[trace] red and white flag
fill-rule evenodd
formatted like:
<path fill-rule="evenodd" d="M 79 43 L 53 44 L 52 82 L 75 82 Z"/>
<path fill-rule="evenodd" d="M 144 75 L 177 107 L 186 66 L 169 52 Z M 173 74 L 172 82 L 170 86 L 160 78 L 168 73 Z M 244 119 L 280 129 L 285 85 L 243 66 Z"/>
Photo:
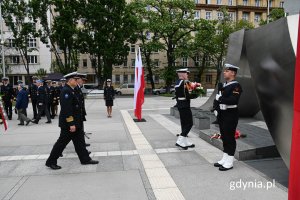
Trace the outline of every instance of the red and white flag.
<path fill-rule="evenodd" d="M 0 115 L 2 122 L 4 126 L 4 127 L 5 132 L 8 128 L 8 124 L 6 119 L 7 117 L 7 116 L 5 112 L 1 101 L 0 102 Z"/>
<path fill-rule="evenodd" d="M 145 87 L 144 76 L 144 69 L 143 69 L 141 53 L 140 48 L 138 48 L 138 52 L 136 52 L 135 67 L 135 76 L 134 95 L 134 113 L 138 120 L 141 120 L 142 118 L 142 106 L 144 102 L 144 91 Z"/>

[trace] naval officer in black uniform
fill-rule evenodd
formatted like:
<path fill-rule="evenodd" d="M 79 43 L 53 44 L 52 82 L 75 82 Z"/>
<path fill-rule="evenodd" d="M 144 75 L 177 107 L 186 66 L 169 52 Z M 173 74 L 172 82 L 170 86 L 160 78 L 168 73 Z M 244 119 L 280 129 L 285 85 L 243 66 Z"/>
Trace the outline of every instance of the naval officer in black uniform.
<path fill-rule="evenodd" d="M 12 86 L 9 82 L 9 79 L 6 77 L 4 77 L 2 78 L 3 84 L 1 87 L 1 90 L 2 100 L 4 104 L 4 108 L 6 113 L 7 113 L 8 119 L 11 120 L 12 118 L 12 102 L 14 99 L 14 91 Z"/>
<path fill-rule="evenodd" d="M 59 126 L 61 129 L 60 136 L 57 141 L 54 145 L 49 157 L 46 162 L 46 166 L 47 166 L 54 170 L 61 169 L 61 167 L 57 165 L 57 160 L 60 156 L 67 145 L 71 141 L 71 139 L 75 147 L 75 150 L 80 160 L 81 164 L 98 164 L 99 162 L 91 159 L 85 146 L 84 135 L 82 128 L 83 128 L 83 122 L 81 104 L 74 90 L 77 86 L 76 77 L 77 73 L 71 73 L 65 76 L 67 82 L 61 92 L 60 97 L 60 101 L 61 109 L 59 117 Z"/>
<path fill-rule="evenodd" d="M 225 64 L 224 74 L 224 78 L 226 81 L 223 85 L 220 92 L 216 96 L 216 101 L 218 102 L 219 106 L 217 117 L 219 125 L 221 136 L 223 143 L 223 156 L 221 160 L 214 164 L 215 167 L 219 167 L 219 171 L 225 171 L 229 170 L 233 168 L 233 163 L 236 146 L 235 133 L 238 122 L 239 115 L 238 114 L 238 105 L 240 96 L 242 92 L 242 88 L 240 84 L 235 80 L 237 72 L 239 68 L 231 64 Z"/>
<path fill-rule="evenodd" d="M 190 93 L 188 85 L 189 85 L 188 76 L 189 72 L 188 69 L 180 69 L 176 71 L 178 75 L 178 79 L 176 82 L 175 88 L 175 92 L 177 104 L 177 106 L 180 116 L 181 129 L 182 131 L 177 140 L 176 145 L 177 146 L 182 148 L 186 150 L 190 147 L 192 148 L 196 146 L 195 145 L 188 141 L 187 136 L 193 125 L 192 113 L 190 107 L 190 100 L 198 97 L 196 96 L 198 95 L 190 94 Z"/>

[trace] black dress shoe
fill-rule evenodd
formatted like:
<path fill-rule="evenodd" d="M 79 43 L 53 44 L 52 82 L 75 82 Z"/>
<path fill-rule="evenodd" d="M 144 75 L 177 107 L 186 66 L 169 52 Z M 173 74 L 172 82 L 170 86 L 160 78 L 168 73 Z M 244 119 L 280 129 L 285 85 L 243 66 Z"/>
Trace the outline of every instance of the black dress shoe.
<path fill-rule="evenodd" d="M 39 121 L 35 120 L 30 121 L 35 124 L 38 124 L 38 122 Z"/>
<path fill-rule="evenodd" d="M 46 121 L 48 122 L 44 122 L 48 124 L 53 123 L 50 121 Z"/>
<path fill-rule="evenodd" d="M 222 165 L 217 162 L 218 163 L 214 163 L 214 167 L 221 167 Z"/>
<path fill-rule="evenodd" d="M 86 147 L 90 146 L 90 144 L 86 143 L 85 145 Z"/>
<path fill-rule="evenodd" d="M 26 123 L 26 126 L 32 121 L 30 120 L 29 119 Z"/>
<path fill-rule="evenodd" d="M 100 162 L 95 160 L 90 160 L 90 161 L 82 163 L 82 165 L 96 164 L 98 164 Z"/>
<path fill-rule="evenodd" d="M 21 126 L 24 126 L 24 123 L 20 123 L 17 125 Z"/>
<path fill-rule="evenodd" d="M 220 169 L 218 170 L 223 171 L 227 171 L 231 169 L 233 169 L 233 167 L 227 168 L 226 168 L 222 166 L 218 168 Z"/>
<path fill-rule="evenodd" d="M 56 164 L 48 164 L 46 163 L 45 165 L 50 168 L 54 170 L 58 170 L 61 169 L 61 166 L 59 166 Z"/>

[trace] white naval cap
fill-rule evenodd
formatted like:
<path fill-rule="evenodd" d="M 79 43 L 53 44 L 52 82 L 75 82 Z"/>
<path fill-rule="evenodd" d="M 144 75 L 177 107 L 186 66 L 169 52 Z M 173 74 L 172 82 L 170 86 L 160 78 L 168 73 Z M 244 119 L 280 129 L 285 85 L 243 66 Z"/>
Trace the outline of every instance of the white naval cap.
<path fill-rule="evenodd" d="M 176 69 L 176 73 L 190 73 L 190 71 L 188 71 L 188 68 L 182 68 L 177 70 Z"/>
<path fill-rule="evenodd" d="M 234 65 L 227 63 L 225 63 L 224 66 L 225 69 L 228 69 L 233 71 L 237 71 L 239 68 L 240 70 L 240 68 Z"/>
<path fill-rule="evenodd" d="M 70 73 L 65 75 L 64 78 L 66 79 L 75 78 L 75 79 L 79 78 L 79 76 L 77 72 L 72 72 Z"/>

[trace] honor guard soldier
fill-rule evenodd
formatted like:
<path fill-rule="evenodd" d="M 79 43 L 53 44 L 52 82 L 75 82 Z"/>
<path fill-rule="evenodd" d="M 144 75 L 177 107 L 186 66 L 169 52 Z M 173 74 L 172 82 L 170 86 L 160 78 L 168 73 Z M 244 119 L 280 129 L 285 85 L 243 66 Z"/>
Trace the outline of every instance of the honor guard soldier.
<path fill-rule="evenodd" d="M 12 118 L 12 102 L 14 99 L 14 92 L 13 88 L 11 84 L 9 84 L 9 79 L 6 77 L 4 77 L 2 78 L 3 84 L 1 87 L 1 90 L 2 100 L 4 104 L 4 108 L 6 113 L 7 113 L 8 119 L 11 120 Z"/>
<path fill-rule="evenodd" d="M 53 115 L 51 107 L 53 100 L 53 94 L 52 96 L 53 91 L 52 82 L 51 80 L 46 80 L 45 83 L 46 81 L 45 90 L 46 88 L 47 103 L 46 103 L 48 111 L 50 114 L 51 118 L 53 118 Z"/>
<path fill-rule="evenodd" d="M 83 126 L 82 113 L 80 102 L 74 90 L 77 85 L 76 77 L 77 79 L 77 73 L 71 73 L 64 76 L 67 80 L 66 84 L 62 90 L 60 96 L 60 102 L 61 108 L 59 118 L 59 126 L 61 129 L 60 136 L 57 141 L 54 145 L 49 157 L 47 160 L 45 165 L 55 170 L 62 168 L 56 164 L 58 159 L 69 142 L 72 140 L 75 147 L 75 149 L 80 161 L 82 165 L 89 164 L 98 164 L 99 162 L 91 159 L 85 145 L 84 136 L 83 129 L 82 131 Z"/>
<path fill-rule="evenodd" d="M 215 167 L 219 167 L 219 171 L 225 171 L 229 170 L 233 168 L 233 163 L 236 146 L 235 134 L 239 116 L 238 109 L 239 98 L 240 98 L 242 91 L 241 85 L 235 80 L 238 68 L 238 67 L 231 64 L 225 64 L 224 69 L 225 67 L 223 75 L 226 81 L 220 91 L 215 98 L 219 105 L 218 114 L 216 112 L 219 125 L 221 136 L 223 143 L 223 156 L 221 160 L 214 164 Z"/>
<path fill-rule="evenodd" d="M 37 90 L 37 102 L 38 114 L 35 120 L 31 122 L 38 124 L 38 123 L 41 118 L 41 117 L 44 112 L 47 118 L 47 122 L 45 123 L 51 123 L 51 119 L 50 117 L 49 110 L 47 108 L 48 97 L 47 96 L 46 90 L 43 85 L 43 81 L 42 80 L 38 80 L 36 81 L 38 89 Z"/>
<path fill-rule="evenodd" d="M 188 77 L 189 72 L 188 69 L 180 69 L 176 71 L 179 79 L 176 82 L 175 88 L 175 92 L 177 104 L 177 106 L 180 116 L 181 129 L 181 133 L 178 138 L 176 144 L 176 146 L 180 147 L 186 150 L 186 149 L 195 147 L 195 145 L 188 141 L 187 136 L 193 125 L 192 113 L 190 107 L 190 100 L 198 97 L 189 93 L 187 84 L 188 85 L 189 84 Z"/>
<path fill-rule="evenodd" d="M 29 96 L 31 100 L 33 111 L 33 112 L 34 117 L 32 118 L 36 119 L 37 117 L 37 89 L 38 89 L 36 81 L 38 80 L 38 77 L 34 76 L 32 78 L 32 82 L 29 87 Z"/>

